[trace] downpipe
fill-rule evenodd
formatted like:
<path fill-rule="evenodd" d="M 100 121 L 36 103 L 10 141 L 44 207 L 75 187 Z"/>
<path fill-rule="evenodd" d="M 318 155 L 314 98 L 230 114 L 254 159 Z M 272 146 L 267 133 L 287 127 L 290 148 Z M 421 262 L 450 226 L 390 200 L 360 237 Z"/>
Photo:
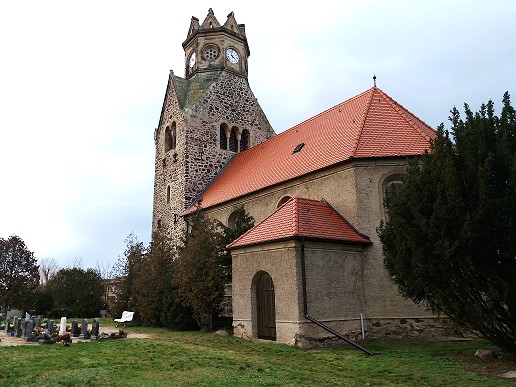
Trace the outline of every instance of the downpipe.
<path fill-rule="evenodd" d="M 365 353 L 369 355 L 376 355 L 380 353 L 374 352 L 369 350 L 355 342 L 347 338 L 323 323 L 312 317 L 308 314 L 307 299 L 306 279 L 305 256 L 305 244 L 304 237 L 301 241 L 301 269 L 302 281 L 303 303 L 303 313 L 305 318 L 317 325 L 328 332 L 336 336 L 351 345 Z"/>

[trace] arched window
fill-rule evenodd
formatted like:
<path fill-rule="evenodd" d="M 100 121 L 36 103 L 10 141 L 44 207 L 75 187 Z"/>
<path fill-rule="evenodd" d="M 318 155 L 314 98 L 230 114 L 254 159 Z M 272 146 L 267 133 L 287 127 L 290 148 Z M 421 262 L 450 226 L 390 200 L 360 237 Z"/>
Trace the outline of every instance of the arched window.
<path fill-rule="evenodd" d="M 402 187 L 405 174 L 397 173 L 397 174 L 393 174 L 387 177 L 383 180 L 382 189 L 382 195 L 383 207 L 386 221 L 388 218 L 388 212 L 386 206 L 386 201 L 390 198 L 394 196 L 398 196 Z"/>
<path fill-rule="evenodd" d="M 172 149 L 176 149 L 176 122 L 174 121 L 171 126 L 167 126 L 165 132 L 165 152 L 167 152 Z"/>
<path fill-rule="evenodd" d="M 228 227 L 232 229 L 234 229 L 236 225 L 236 221 L 238 216 L 238 210 L 237 212 L 236 210 L 232 212 L 228 218 Z"/>
<path fill-rule="evenodd" d="M 289 200 L 291 199 L 291 196 L 284 196 L 284 197 L 280 199 L 277 205 L 277 208 L 281 207 L 281 206 Z"/>
<path fill-rule="evenodd" d="M 234 126 L 235 127 L 232 127 L 230 136 L 229 141 L 229 150 L 233 152 L 238 152 L 238 140 L 237 138 L 238 128 Z"/>
<path fill-rule="evenodd" d="M 227 135 L 228 129 L 229 129 L 227 124 L 223 123 L 220 126 L 220 149 L 227 150 L 228 150 L 228 140 Z"/>
<path fill-rule="evenodd" d="M 240 144 L 240 151 L 243 151 L 249 148 L 250 146 L 250 138 L 249 131 L 246 129 L 245 128 L 242 132 Z"/>

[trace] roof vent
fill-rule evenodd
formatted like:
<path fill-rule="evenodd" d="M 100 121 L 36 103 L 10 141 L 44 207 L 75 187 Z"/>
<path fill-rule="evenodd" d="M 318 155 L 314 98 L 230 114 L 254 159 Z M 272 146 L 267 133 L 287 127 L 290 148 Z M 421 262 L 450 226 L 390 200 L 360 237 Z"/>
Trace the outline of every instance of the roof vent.
<path fill-rule="evenodd" d="M 303 147 L 304 147 L 305 143 L 301 143 L 297 145 L 293 151 L 292 154 L 299 152 L 300 152 Z"/>

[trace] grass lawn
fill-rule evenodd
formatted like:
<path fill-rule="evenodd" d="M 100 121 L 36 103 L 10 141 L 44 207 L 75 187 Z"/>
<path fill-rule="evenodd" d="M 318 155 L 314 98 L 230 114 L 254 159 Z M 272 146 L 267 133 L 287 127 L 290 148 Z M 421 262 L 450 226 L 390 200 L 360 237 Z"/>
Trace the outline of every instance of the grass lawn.
<path fill-rule="evenodd" d="M 58 344 L 46 345 L 0 346 L 0 357 L 3 361 L 0 377 L 0 386 L 174 386 L 178 385 L 207 386 L 329 386 L 333 385 L 374 386 L 515 386 L 514 382 L 495 376 L 510 370 L 516 371 L 516 359 L 505 356 L 494 360 L 481 360 L 474 357 L 475 350 L 479 348 L 494 348 L 489 344 L 480 340 L 469 342 L 436 342 L 417 340 L 373 340 L 362 342 L 367 348 L 381 352 L 380 356 L 369 356 L 351 347 L 318 351 L 308 351 L 285 345 L 244 341 L 231 336 L 223 337 L 211 333 L 189 332 L 174 332 L 163 329 L 136 327 L 127 327 L 127 333 L 147 333 L 152 338 L 138 339 L 104 340 L 96 342 L 74 343 L 67 348 Z"/>

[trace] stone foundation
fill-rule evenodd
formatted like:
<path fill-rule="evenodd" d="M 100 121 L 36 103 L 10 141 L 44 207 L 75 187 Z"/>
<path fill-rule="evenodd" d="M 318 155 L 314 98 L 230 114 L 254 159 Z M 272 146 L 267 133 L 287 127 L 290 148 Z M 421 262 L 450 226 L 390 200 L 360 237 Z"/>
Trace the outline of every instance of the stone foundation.
<path fill-rule="evenodd" d="M 463 336 L 462 330 L 447 318 L 385 318 L 381 319 L 364 319 L 364 333 L 365 339 L 380 338 L 391 338 L 395 339 L 412 338 L 423 338 L 425 339 L 446 336 Z M 297 333 L 292 334 L 292 339 L 287 339 L 284 334 L 279 334 L 283 327 L 277 325 L 278 335 L 278 342 L 290 345 L 296 345 L 305 349 L 338 347 L 348 344 L 344 341 L 312 323 L 307 322 L 298 324 L 299 329 Z M 347 338 L 353 341 L 358 342 L 362 341 L 362 332 L 360 326 L 360 321 L 342 321 L 331 324 L 325 323 Z M 246 327 L 246 323 L 240 322 L 234 326 L 234 336 L 248 340 L 253 338 L 250 332 L 250 327 Z M 342 326 L 347 326 L 347 329 L 337 329 L 338 325 Z"/>

